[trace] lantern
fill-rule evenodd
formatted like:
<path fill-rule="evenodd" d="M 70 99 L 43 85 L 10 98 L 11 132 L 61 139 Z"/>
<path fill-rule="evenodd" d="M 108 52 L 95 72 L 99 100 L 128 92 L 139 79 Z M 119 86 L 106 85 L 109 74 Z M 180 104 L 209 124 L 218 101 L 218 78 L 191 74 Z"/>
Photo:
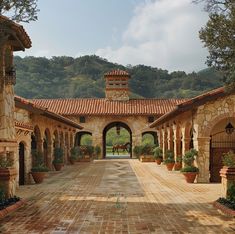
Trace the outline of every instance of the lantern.
<path fill-rule="evenodd" d="M 120 135 L 120 125 L 118 123 L 116 126 L 116 131 L 117 135 Z"/>
<path fill-rule="evenodd" d="M 234 129 L 233 125 L 229 122 L 225 128 L 226 133 L 228 134 L 232 134 L 234 130 Z"/>

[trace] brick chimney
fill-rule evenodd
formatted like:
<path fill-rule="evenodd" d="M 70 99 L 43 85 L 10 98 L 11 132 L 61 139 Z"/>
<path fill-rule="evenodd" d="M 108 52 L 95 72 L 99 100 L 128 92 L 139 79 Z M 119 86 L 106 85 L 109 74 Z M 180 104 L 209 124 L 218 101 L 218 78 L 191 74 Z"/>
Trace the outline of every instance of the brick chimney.
<path fill-rule="evenodd" d="M 129 99 L 129 92 L 128 81 L 130 77 L 129 73 L 125 72 L 127 71 L 119 70 L 114 70 L 105 74 L 106 88 L 105 92 L 106 96 L 106 99 L 114 101 L 128 101 Z"/>

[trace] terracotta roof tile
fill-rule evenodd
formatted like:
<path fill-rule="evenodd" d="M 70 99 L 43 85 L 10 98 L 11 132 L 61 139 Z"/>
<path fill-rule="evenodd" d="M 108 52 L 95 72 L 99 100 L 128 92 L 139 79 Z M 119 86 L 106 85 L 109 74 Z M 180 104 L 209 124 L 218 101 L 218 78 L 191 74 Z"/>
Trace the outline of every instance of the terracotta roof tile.
<path fill-rule="evenodd" d="M 36 99 L 32 100 L 35 104 L 40 106 L 46 108 L 51 111 L 63 115 L 158 115 L 162 115 L 174 109 L 176 105 L 186 101 L 186 99 L 132 99 L 128 101 L 123 102 L 119 101 L 110 101 L 106 99 L 102 98 L 98 99 Z"/>
<path fill-rule="evenodd" d="M 123 70 L 117 69 L 118 70 L 113 70 L 109 72 L 106 73 L 105 76 L 130 76 L 129 73 Z"/>
<path fill-rule="evenodd" d="M 218 98 L 219 97 L 226 95 L 224 87 L 220 87 L 220 88 L 215 89 L 204 93 L 200 95 L 193 98 L 187 100 L 183 102 L 176 105 L 171 111 L 167 112 L 151 124 L 150 125 L 151 128 L 164 123 L 182 113 L 198 106 L 202 105 L 208 101 L 214 100 Z"/>
<path fill-rule="evenodd" d="M 23 26 L 17 23 L 16 23 L 8 18 L 8 17 L 1 15 L 0 16 L 0 23 L 5 22 L 9 22 L 11 26 L 12 26 L 14 30 L 15 29 L 23 44 L 25 48 L 30 48 L 32 45 L 31 39 L 30 38 L 24 29 Z"/>
<path fill-rule="evenodd" d="M 18 128 L 25 129 L 31 131 L 33 131 L 33 126 L 31 124 L 22 122 L 20 121 L 15 121 L 15 126 Z"/>

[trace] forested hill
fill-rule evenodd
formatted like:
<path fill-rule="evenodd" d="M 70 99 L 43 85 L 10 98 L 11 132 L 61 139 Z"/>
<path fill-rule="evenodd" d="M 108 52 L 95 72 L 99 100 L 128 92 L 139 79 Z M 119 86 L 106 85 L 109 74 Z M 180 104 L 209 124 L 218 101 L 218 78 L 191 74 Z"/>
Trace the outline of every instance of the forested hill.
<path fill-rule="evenodd" d="M 67 98 L 94 97 L 104 97 L 104 73 L 114 69 L 122 69 L 126 70 L 131 74 L 130 85 L 132 98 L 165 98 L 188 97 L 195 96 L 205 91 L 222 86 L 222 80 L 219 74 L 212 69 L 206 69 L 196 73 L 187 74 L 183 71 L 177 71 L 170 73 L 166 70 L 143 65 L 125 67 L 121 65 L 112 63 L 97 56 L 86 56 L 75 58 L 63 56 L 50 59 L 39 57 L 28 57 L 22 58 L 16 55 L 15 62 L 17 73 L 17 83 L 15 87 L 16 94 L 28 98 L 56 98 L 63 97 Z"/>

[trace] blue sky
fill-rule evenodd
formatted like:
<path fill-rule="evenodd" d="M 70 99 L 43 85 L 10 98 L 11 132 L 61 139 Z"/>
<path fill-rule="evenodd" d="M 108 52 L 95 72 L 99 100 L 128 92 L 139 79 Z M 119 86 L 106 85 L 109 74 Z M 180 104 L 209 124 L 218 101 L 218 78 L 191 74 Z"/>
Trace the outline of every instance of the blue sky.
<path fill-rule="evenodd" d="M 38 21 L 27 24 L 23 24 L 31 38 L 34 46 L 29 50 L 23 53 L 17 53 L 21 56 L 29 55 L 47 57 L 64 55 L 78 57 L 87 54 L 95 54 L 105 58 L 110 61 L 119 63 L 125 65 L 130 64 L 134 65 L 143 64 L 170 70 L 184 70 L 188 72 L 204 68 L 207 52 L 198 38 L 198 31 L 206 22 L 208 18 L 207 14 L 202 11 L 203 6 L 194 6 L 190 0 L 83 0 L 39 0 L 38 4 L 40 11 L 38 17 Z"/>

